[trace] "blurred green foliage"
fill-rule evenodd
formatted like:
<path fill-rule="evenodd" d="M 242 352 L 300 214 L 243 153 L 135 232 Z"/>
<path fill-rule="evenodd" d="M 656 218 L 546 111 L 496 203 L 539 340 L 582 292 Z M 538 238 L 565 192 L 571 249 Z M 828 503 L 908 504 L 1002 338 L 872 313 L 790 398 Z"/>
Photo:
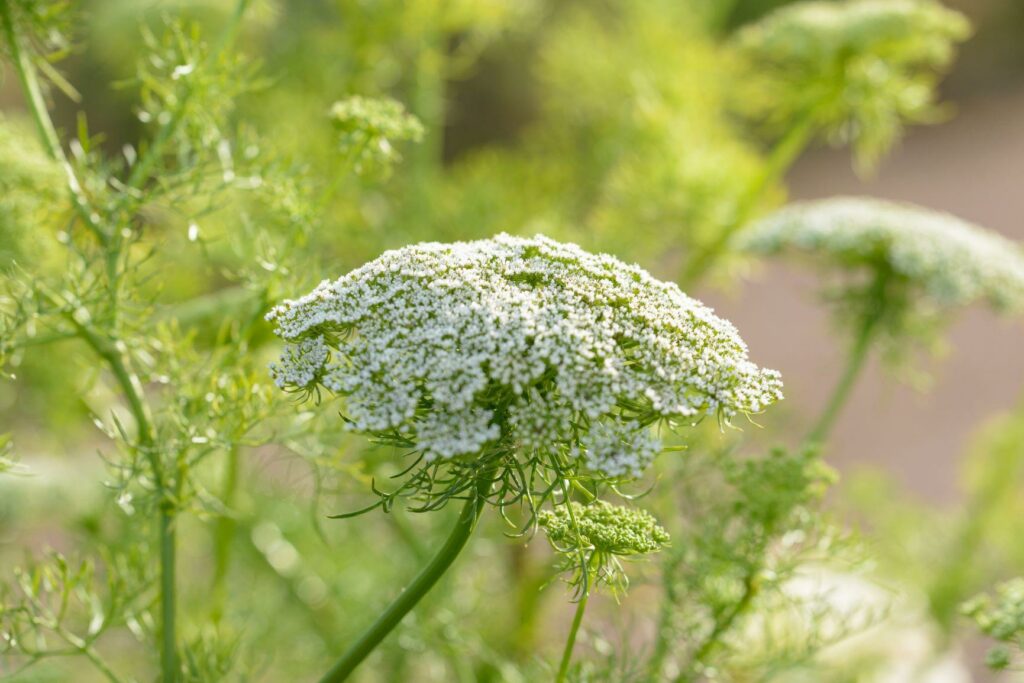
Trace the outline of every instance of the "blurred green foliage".
<path fill-rule="evenodd" d="M 877 163 L 908 125 L 938 119 L 935 86 L 968 30 L 963 18 L 933 2 L 803 2 L 738 29 L 733 24 L 759 15 L 748 4 L 703 1 L 323 0 L 302 3 L 1 0 L 26 67 L 38 74 L 59 135 L 57 150 L 35 134 L 31 112 L 12 104 L 0 121 L 0 369 L 11 377 L 0 385 L 0 439 L 0 470 L 29 468 L 33 476 L 0 478 L 0 673 L 18 681 L 153 680 L 161 667 L 160 544 L 172 530 L 177 550 L 177 676 L 188 681 L 313 680 L 420 566 L 453 520 L 450 510 L 426 517 L 401 510 L 334 522 L 325 515 L 361 508 L 371 484 L 398 473 L 392 448 L 365 444 L 344 434 L 336 415 L 299 408 L 273 391 L 264 367 L 274 351 L 263 316 L 269 305 L 407 242 L 540 232 L 632 259 L 687 287 L 735 272 L 729 237 L 756 215 L 784 201 L 784 171 L 815 139 L 850 146 L 862 167 Z M 633 588 L 620 607 L 601 600 L 580 641 L 574 680 L 877 680 L 901 657 L 874 645 L 845 658 L 821 656 L 826 647 L 904 607 L 882 599 L 863 620 L 836 616 L 830 591 L 800 593 L 803 572 L 872 576 L 861 543 L 820 509 L 831 475 L 814 448 L 780 449 L 761 456 L 738 435 L 706 424 L 699 438 L 662 457 L 650 491 L 634 491 L 672 535 L 672 546 L 628 567 Z M 554 585 L 558 565 L 543 544 L 503 538 L 499 520 L 490 520 L 450 574 L 357 674 L 364 681 L 533 681 L 551 678 L 572 595 Z M 919 550 L 908 540 L 936 518 L 891 496 L 863 503 L 893 550 L 878 566 L 931 598 L 933 614 L 912 612 L 913 628 L 929 635 L 922 670 L 948 643 L 930 635 L 936 623 L 956 633 L 955 606 L 1019 564 L 1020 417 L 994 429 L 974 461 L 972 507 L 958 522 L 964 528 Z M 14 102 L 17 78 L 5 80 L 5 102 Z M 2 55 L 17 66 L 9 35 Z"/>

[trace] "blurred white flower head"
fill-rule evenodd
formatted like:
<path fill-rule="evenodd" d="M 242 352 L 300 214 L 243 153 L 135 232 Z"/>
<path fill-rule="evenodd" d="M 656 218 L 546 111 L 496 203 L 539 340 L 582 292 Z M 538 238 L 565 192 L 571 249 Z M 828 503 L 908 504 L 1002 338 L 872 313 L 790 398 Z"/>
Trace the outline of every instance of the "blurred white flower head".
<path fill-rule="evenodd" d="M 845 197 L 793 204 L 756 223 L 739 236 L 741 248 L 766 255 L 787 252 L 804 253 L 820 257 L 841 268 L 866 269 L 888 268 L 936 307 L 951 308 L 982 301 L 1001 311 L 1024 311 L 1024 250 L 1015 242 L 950 215 L 909 205 L 868 198 Z"/>

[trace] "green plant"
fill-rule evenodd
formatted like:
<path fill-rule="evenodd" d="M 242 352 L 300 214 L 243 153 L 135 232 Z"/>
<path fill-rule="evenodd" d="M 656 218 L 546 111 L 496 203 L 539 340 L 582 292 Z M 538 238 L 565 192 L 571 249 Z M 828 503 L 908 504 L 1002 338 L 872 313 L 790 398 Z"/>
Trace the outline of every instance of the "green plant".
<path fill-rule="evenodd" d="M 945 513 L 915 504 L 889 483 L 855 511 L 873 522 L 867 544 L 833 510 L 851 491 L 827 465 L 830 431 L 870 353 L 883 349 L 891 360 L 936 342 L 955 311 L 979 301 L 1014 315 L 1022 296 L 1019 246 L 930 210 L 846 198 L 784 207 L 786 170 L 814 143 L 851 146 L 858 170 L 870 170 L 910 125 L 943 118 L 935 87 L 969 30 L 963 17 L 933 1 L 563 3 L 313 0 L 300 6 L 269 0 L 161 3 L 158 13 L 129 0 L 0 0 L 1 51 L 10 71 L 0 126 L 0 552 L 0 676 L 15 680 L 312 681 L 344 652 L 325 680 L 422 681 L 907 680 L 943 658 L 961 632 L 955 606 L 1018 566 L 1019 415 L 993 426 L 973 457 L 969 506 Z M 847 369 L 805 433 L 779 409 L 763 417 L 776 448 L 747 423 L 781 396 L 778 375 L 754 365 L 734 328 L 687 294 L 727 279 L 751 262 L 797 252 L 826 271 L 825 298 L 851 343 Z M 575 613 L 545 586 L 563 576 Z M 737 28 L 730 18 L 781 5 Z M 908 632 L 926 643 L 902 653 Z M 381 613 L 370 629 L 353 615 Z M 551 548 L 527 544 L 541 530 Z"/>
<path fill-rule="evenodd" d="M 661 447 L 651 430 L 684 428 L 705 415 L 726 423 L 738 413 L 756 413 L 782 397 L 779 374 L 753 366 L 734 328 L 672 285 L 659 282 L 639 268 L 541 237 L 525 239 L 502 235 L 490 240 L 450 244 L 428 243 L 393 251 L 334 282 L 325 281 L 307 296 L 278 306 L 267 316 L 288 346 L 271 371 L 279 387 L 320 398 L 321 388 L 345 397 L 344 416 L 348 428 L 407 453 L 398 489 L 378 493 L 379 501 L 356 514 L 380 507 L 386 512 L 401 498 L 413 497 L 418 512 L 438 510 L 452 500 L 465 499 L 463 510 L 447 542 L 412 583 L 321 680 L 343 681 L 444 573 L 462 549 L 486 503 L 494 506 L 523 535 L 535 527 L 544 504 L 570 505 L 574 489 L 592 501 L 606 487 L 641 477 Z M 583 596 L 588 593 L 589 557 L 580 555 Z M 515 524 L 509 515 L 525 507 L 526 520 Z"/>

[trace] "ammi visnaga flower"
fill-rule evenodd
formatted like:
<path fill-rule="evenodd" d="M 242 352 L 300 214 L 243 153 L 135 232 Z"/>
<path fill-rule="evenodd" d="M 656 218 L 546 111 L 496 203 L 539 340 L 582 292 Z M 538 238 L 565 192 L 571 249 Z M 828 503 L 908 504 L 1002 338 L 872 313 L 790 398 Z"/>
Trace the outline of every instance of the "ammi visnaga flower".
<path fill-rule="evenodd" d="M 850 270 L 886 270 L 894 281 L 910 289 L 911 294 L 935 308 L 948 309 L 982 301 L 1001 311 L 1024 311 L 1024 251 L 1019 244 L 950 215 L 914 206 L 875 199 L 849 197 L 793 204 L 767 217 L 740 234 L 740 247 L 756 253 L 773 254 L 788 252 L 809 254 L 825 260 L 831 265 Z"/>
<path fill-rule="evenodd" d="M 500 235 L 492 239 L 447 244 L 423 243 L 392 251 L 332 282 L 326 281 L 301 299 L 283 302 L 267 315 L 288 345 L 271 372 L 279 387 L 311 393 L 324 388 L 344 397 L 349 429 L 412 447 L 429 463 L 454 461 L 499 448 L 528 460 L 573 463 L 600 477 L 637 477 L 661 448 L 651 426 L 688 425 L 709 414 L 725 422 L 738 414 L 756 413 L 782 397 L 779 373 L 754 366 L 735 328 L 672 284 L 659 281 L 640 268 L 540 236 L 529 239 Z"/>

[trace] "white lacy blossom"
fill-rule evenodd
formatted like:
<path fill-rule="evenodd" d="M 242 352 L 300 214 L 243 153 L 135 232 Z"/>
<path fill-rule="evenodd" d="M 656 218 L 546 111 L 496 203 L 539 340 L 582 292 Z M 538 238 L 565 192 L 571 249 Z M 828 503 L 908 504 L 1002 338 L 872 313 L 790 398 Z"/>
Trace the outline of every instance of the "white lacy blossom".
<path fill-rule="evenodd" d="M 643 430 L 633 421 L 623 423 L 606 421 L 596 424 L 581 440 L 579 456 L 583 458 L 587 469 L 614 478 L 624 477 L 639 478 L 661 450 L 661 442 L 648 430 Z"/>
<path fill-rule="evenodd" d="M 281 388 L 293 387 L 307 387 L 314 383 L 328 360 L 329 352 L 322 335 L 305 339 L 286 347 L 279 362 L 270 364 L 271 374 L 276 385 Z"/>
<path fill-rule="evenodd" d="M 790 250 L 824 255 L 844 267 L 874 266 L 882 258 L 895 273 L 915 284 L 937 305 L 947 307 L 963 305 L 982 300 L 1001 310 L 1024 310 L 1024 253 L 1021 246 L 997 234 L 972 225 L 950 215 L 903 204 L 868 198 L 839 198 L 794 204 L 765 218 L 740 235 L 741 246 L 750 251 L 771 254 Z"/>
<path fill-rule="evenodd" d="M 424 243 L 389 252 L 334 282 L 326 281 L 305 297 L 276 306 L 267 317 L 288 345 L 273 375 L 290 388 L 307 389 L 320 385 L 347 397 L 347 413 L 355 432 L 398 432 L 417 444 L 428 460 L 475 454 L 486 444 L 506 436 L 526 451 L 567 452 L 589 442 L 588 464 L 610 476 L 638 474 L 658 450 L 657 442 L 630 420 L 641 415 L 667 419 L 755 412 L 782 398 L 779 374 L 753 365 L 735 328 L 672 284 L 660 282 L 638 267 L 539 236 L 529 239 L 501 235 L 492 239 L 450 244 Z M 303 345 L 320 338 L 331 350 L 329 355 Z"/>

